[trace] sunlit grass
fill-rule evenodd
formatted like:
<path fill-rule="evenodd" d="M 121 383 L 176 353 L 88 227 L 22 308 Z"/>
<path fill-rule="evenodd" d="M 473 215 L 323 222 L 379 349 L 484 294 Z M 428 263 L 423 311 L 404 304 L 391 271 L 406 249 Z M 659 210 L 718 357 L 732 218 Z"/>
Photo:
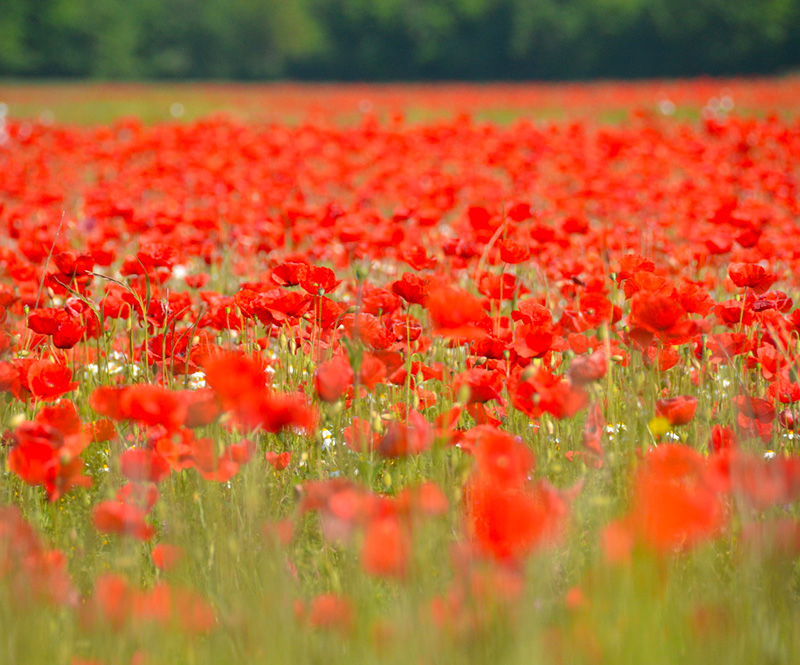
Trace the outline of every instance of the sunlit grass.
<path fill-rule="evenodd" d="M 706 104 L 730 95 L 739 115 L 760 116 L 768 109 L 792 118 L 800 111 L 795 92 L 800 76 L 774 79 L 699 79 L 695 81 L 656 81 L 506 84 L 354 84 L 177 82 L 123 83 L 0 80 L 0 103 L 6 104 L 11 117 L 62 123 L 86 125 L 108 124 L 125 117 L 136 117 L 146 124 L 169 121 L 193 121 L 215 113 L 225 113 L 244 120 L 275 120 L 291 124 L 333 112 L 341 124 L 358 122 L 367 112 L 384 121 L 401 112 L 411 123 L 450 118 L 464 112 L 482 121 L 506 124 L 522 118 L 545 122 L 579 118 L 617 124 L 639 109 L 667 115 L 679 120 L 697 120 Z"/>

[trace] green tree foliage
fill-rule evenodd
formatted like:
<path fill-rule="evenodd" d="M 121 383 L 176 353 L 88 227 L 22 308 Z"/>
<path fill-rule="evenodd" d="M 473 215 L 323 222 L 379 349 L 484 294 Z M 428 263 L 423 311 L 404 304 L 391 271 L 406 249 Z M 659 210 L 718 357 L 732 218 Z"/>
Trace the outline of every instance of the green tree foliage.
<path fill-rule="evenodd" d="M 113 79 L 160 78 L 260 79 L 285 77 L 353 80 L 465 78 L 471 79 L 568 78 L 603 76 L 665 76 L 770 72 L 800 66 L 800 0 L 509 0 L 135 0 L 0 0 L 0 75 L 73 76 Z"/>
<path fill-rule="evenodd" d="M 26 32 L 25 28 L 26 20 L 26 0 L 4 0 L 3 10 L 0 14 L 0 67 L 12 69 L 24 67 L 31 59 L 32 55 L 28 50 L 25 43 Z"/>

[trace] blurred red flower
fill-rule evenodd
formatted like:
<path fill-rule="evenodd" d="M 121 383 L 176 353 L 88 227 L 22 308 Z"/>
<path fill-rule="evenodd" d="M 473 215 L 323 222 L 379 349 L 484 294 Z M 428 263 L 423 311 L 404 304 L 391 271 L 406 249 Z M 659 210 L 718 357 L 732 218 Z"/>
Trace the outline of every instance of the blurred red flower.
<path fill-rule="evenodd" d="M 688 424 L 694 417 L 697 406 L 697 398 L 693 396 L 682 395 L 670 398 L 662 398 L 657 400 L 655 405 L 656 415 L 667 419 L 671 425 L 681 425 Z"/>

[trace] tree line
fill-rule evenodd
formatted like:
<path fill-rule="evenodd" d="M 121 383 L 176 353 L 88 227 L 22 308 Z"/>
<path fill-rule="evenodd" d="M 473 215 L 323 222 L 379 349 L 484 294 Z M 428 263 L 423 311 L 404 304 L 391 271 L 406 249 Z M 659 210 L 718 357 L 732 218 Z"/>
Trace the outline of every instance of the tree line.
<path fill-rule="evenodd" d="M 0 0 L 0 76 L 89 77 L 104 79 L 218 79 L 255 80 L 281 78 L 332 80 L 549 79 L 747 74 L 785 71 L 800 65 L 800 0 L 525 0 Z"/>

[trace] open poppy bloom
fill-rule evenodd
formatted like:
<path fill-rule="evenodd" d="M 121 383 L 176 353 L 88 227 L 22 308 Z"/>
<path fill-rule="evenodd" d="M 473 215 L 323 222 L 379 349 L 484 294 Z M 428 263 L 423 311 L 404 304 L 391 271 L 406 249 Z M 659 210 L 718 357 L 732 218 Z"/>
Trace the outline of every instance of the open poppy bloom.
<path fill-rule="evenodd" d="M 538 547 L 554 542 L 560 536 L 569 507 L 564 497 L 544 483 L 529 484 L 528 475 L 534 466 L 534 457 L 524 445 L 509 435 L 489 426 L 481 426 L 468 433 L 469 446 L 476 458 L 476 465 L 465 489 L 466 497 L 465 506 L 469 533 L 481 550 L 500 560 L 519 559 Z"/>
<path fill-rule="evenodd" d="M 694 417 L 697 406 L 697 398 L 693 396 L 683 395 L 670 398 L 663 398 L 656 401 L 656 415 L 667 419 L 671 425 L 684 425 L 689 423 Z"/>
<path fill-rule="evenodd" d="M 463 339 L 480 339 L 486 336 L 486 331 L 483 327 L 487 318 L 487 314 L 480 301 L 473 295 L 463 290 L 450 287 L 440 287 L 429 290 L 427 298 L 426 306 L 431 317 L 435 331 L 440 335 Z"/>
<path fill-rule="evenodd" d="M 93 512 L 93 521 L 96 528 L 101 532 L 122 535 L 129 535 L 140 540 L 149 540 L 155 533 L 154 528 L 146 522 L 147 512 L 140 507 L 122 502 L 109 500 L 99 503 Z"/>
<path fill-rule="evenodd" d="M 777 277 L 758 264 L 750 263 L 732 263 L 729 268 L 729 275 L 733 283 L 740 288 L 748 288 L 759 294 L 766 292 L 772 285 L 776 281 Z"/>
<path fill-rule="evenodd" d="M 225 408 L 231 411 L 243 426 L 249 428 L 259 427 L 268 432 L 278 432 L 284 429 L 293 428 L 308 432 L 313 431 L 316 421 L 316 415 L 301 396 L 278 393 L 267 386 L 267 380 L 263 365 L 255 359 L 233 354 L 229 354 L 209 360 L 205 365 L 206 379 L 208 383 L 216 392 Z"/>
<path fill-rule="evenodd" d="M 287 451 L 277 453 L 273 451 L 267 451 L 265 457 L 268 463 L 277 471 L 281 471 L 287 468 L 291 460 L 292 453 Z"/>
<path fill-rule="evenodd" d="M 90 397 L 90 404 L 94 410 L 114 420 L 134 420 L 149 425 L 161 425 L 170 430 L 178 428 L 186 420 L 187 406 L 179 394 L 156 385 L 139 384 L 122 388 L 102 387 L 95 390 Z"/>
<path fill-rule="evenodd" d="M 318 366 L 315 377 L 315 388 L 321 400 L 328 402 L 335 402 L 342 398 L 353 382 L 353 371 L 349 359 L 341 354 Z"/>
<path fill-rule="evenodd" d="M 410 537 L 397 517 L 392 515 L 384 517 L 378 517 L 371 520 L 366 527 L 361 553 L 361 561 L 364 571 L 368 574 L 381 577 L 393 577 L 401 579 L 406 577 L 408 570 L 410 554 Z"/>
<path fill-rule="evenodd" d="M 79 384 L 71 381 L 72 372 L 66 365 L 56 362 L 41 360 L 33 363 L 28 370 L 27 379 L 30 390 L 36 400 L 52 401 L 77 388 Z"/>
<path fill-rule="evenodd" d="M 512 404 L 518 409 L 532 418 L 538 418 L 544 413 L 549 413 L 557 418 L 571 418 L 588 406 L 590 397 L 584 388 L 553 374 L 542 366 L 527 374 L 521 373 L 516 381 L 509 386 L 509 392 Z"/>
<path fill-rule="evenodd" d="M 706 465 L 702 456 L 691 448 L 680 445 L 662 445 L 649 452 L 636 472 L 631 510 L 626 517 L 607 526 L 605 537 L 606 550 L 610 558 L 619 560 L 627 556 L 626 552 L 638 541 L 660 553 L 668 553 L 689 549 L 718 535 L 725 525 L 727 517 L 723 500 L 714 477 L 715 471 Z"/>
<path fill-rule="evenodd" d="M 631 307 L 630 322 L 633 329 L 637 328 L 652 334 L 660 336 L 664 339 L 668 339 L 672 336 L 680 336 L 694 331 L 687 319 L 685 311 L 679 301 L 672 297 L 644 291 L 640 291 L 631 300 Z"/>
<path fill-rule="evenodd" d="M 11 449 L 8 455 L 8 468 L 28 484 L 44 486 L 49 500 L 54 502 L 74 487 L 90 487 L 93 479 L 83 474 L 84 462 L 79 456 L 90 440 L 84 432 L 74 406 L 68 401 L 39 411 L 36 421 L 24 421 L 10 434 L 9 441 Z"/>

